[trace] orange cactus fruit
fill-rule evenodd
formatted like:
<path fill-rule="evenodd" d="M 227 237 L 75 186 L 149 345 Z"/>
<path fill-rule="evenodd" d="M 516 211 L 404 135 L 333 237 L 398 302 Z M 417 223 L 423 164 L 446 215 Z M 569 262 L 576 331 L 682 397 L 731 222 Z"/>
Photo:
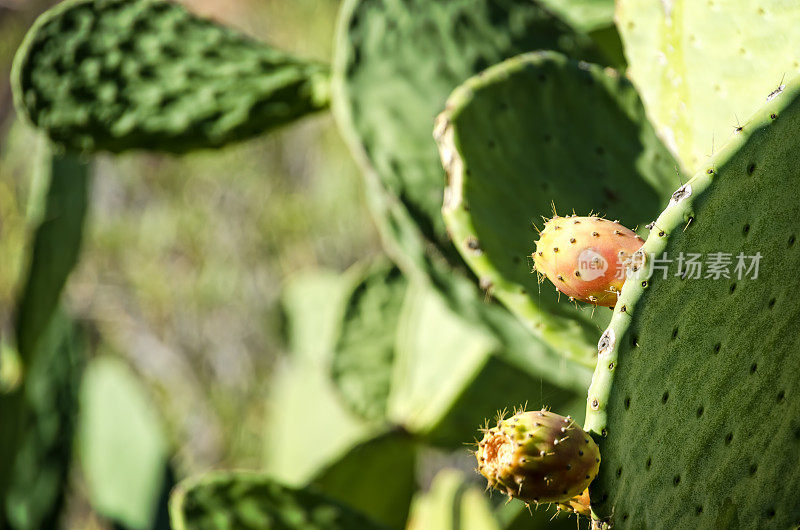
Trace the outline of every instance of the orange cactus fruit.
<path fill-rule="evenodd" d="M 541 281 L 546 278 L 552 282 L 558 290 L 573 299 L 611 308 L 616 304 L 619 292 L 625 280 L 627 266 L 637 267 L 636 260 L 640 255 L 636 254 L 645 241 L 631 230 L 614 221 L 595 216 L 569 216 L 565 217 L 556 216 L 546 221 L 536 244 L 536 249 L 531 256 Z"/>

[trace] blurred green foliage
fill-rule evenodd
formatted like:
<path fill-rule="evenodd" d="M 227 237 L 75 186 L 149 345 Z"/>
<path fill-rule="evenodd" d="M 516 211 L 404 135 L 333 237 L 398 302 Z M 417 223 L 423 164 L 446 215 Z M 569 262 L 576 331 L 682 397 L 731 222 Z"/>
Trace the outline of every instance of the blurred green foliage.
<path fill-rule="evenodd" d="M 159 156 L 144 153 L 94 159 L 95 180 L 80 266 L 71 279 L 65 301 L 71 312 L 91 330 L 93 351 L 109 353 L 125 360 L 143 382 L 167 428 L 170 448 L 183 475 L 212 465 L 258 467 L 262 459 L 262 426 L 267 385 L 275 360 L 286 350 L 281 330 L 282 312 L 278 303 L 285 275 L 293 271 L 325 267 L 341 271 L 359 259 L 379 253 L 378 241 L 362 196 L 361 178 L 329 115 L 320 115 L 266 137 L 215 151 L 205 151 L 182 156 Z M 11 58 L 35 16 L 52 2 L 33 1 L 0 8 L 0 284 L 0 336 L 12 337 L 14 303 L 22 288 L 22 273 L 31 244 L 34 224 L 28 221 L 47 186 L 31 179 L 36 169 L 31 148 L 40 142 L 33 130 L 17 121 L 10 105 L 9 76 Z M 287 1 L 187 2 L 189 7 L 302 56 L 329 61 L 337 2 L 313 0 Z M 84 477 L 71 475 L 74 494 L 68 513 L 68 526 L 83 527 L 100 524 L 100 519 L 86 511 Z"/>
<path fill-rule="evenodd" d="M 433 527 L 491 529 L 517 525 L 521 518 L 479 498 L 474 474 L 464 477 L 451 470 L 432 478 L 441 467 L 470 468 L 472 457 L 462 446 L 482 420 L 505 406 L 553 404 L 579 414 L 589 370 L 573 364 L 485 294 L 453 252 L 450 265 L 424 237 L 431 227 L 406 224 L 434 222 L 440 246 L 448 247 L 438 209 L 444 186 L 429 123 L 455 85 L 500 58 L 540 46 L 574 50 L 577 56 L 619 63 L 611 47 L 582 32 L 616 34 L 608 18 L 610 1 L 598 0 L 556 18 L 534 3 L 518 0 L 471 5 L 406 1 L 398 12 L 392 2 L 349 2 L 346 9 L 333 0 L 184 2 L 232 30 L 224 30 L 156 0 L 69 0 L 32 29 L 18 56 L 16 104 L 58 143 L 85 150 L 83 159 L 53 147 L 48 179 L 36 178 L 30 146 L 54 147 L 9 112 L 0 162 L 0 229 L 10 258 L 2 264 L 0 329 L 7 338 L 15 322 L 17 338 L 3 341 L 7 377 L 1 389 L 31 385 L 28 359 L 49 320 L 80 245 L 82 257 L 60 301 L 87 338 L 78 353 L 90 359 L 79 394 L 70 392 L 63 421 L 69 442 L 77 412 L 77 461 L 68 453 L 52 463 L 68 496 L 63 518 L 59 498 L 36 511 L 71 527 L 157 528 L 162 524 L 173 470 L 182 481 L 171 498 L 171 521 L 178 528 L 283 527 Z M 190 56 L 219 88 L 231 82 L 207 63 L 209 35 L 228 34 L 233 54 L 268 49 L 241 39 L 236 30 L 276 47 L 302 83 L 327 71 L 302 65 L 332 63 L 335 18 L 364 32 L 339 31 L 336 48 L 350 48 L 347 65 L 358 67 L 362 49 L 346 45 L 356 33 L 377 52 L 364 71 L 371 96 L 391 105 L 388 117 L 366 104 L 358 111 L 376 118 L 370 127 L 421 147 L 425 181 L 378 189 L 364 160 L 356 167 L 342 137 L 358 151 L 358 131 L 328 114 L 316 115 L 244 143 L 177 156 L 127 151 L 116 156 L 87 152 L 97 146 L 116 151 L 145 147 L 169 151 L 219 144 L 251 134 L 215 135 L 209 142 L 187 122 L 146 112 L 155 134 L 110 139 L 126 111 L 136 114 L 144 108 L 127 93 L 113 113 L 99 68 L 109 65 L 94 46 L 111 47 L 124 66 L 138 72 L 155 56 L 161 69 L 149 88 L 146 76 L 118 76 L 116 89 L 161 90 L 187 59 L 180 47 L 202 44 L 202 57 Z M 414 174 L 415 150 L 390 140 L 382 144 L 398 174 Z M 145 25 L 180 49 L 158 44 L 157 54 L 144 53 L 154 34 L 127 31 L 125 13 L 144 13 Z M 372 30 L 397 17 L 412 38 L 384 49 L 384 40 Z M 11 52 L 45 3 L 16 8 Z M 283 79 L 275 64 L 265 61 L 247 73 L 267 84 Z M 382 244 L 411 252 L 408 259 L 389 251 L 397 266 L 384 257 L 373 223 L 381 226 Z M 67 125 L 40 118 L 41 105 L 56 107 Z M 362 85 L 349 83 L 347 101 L 367 103 Z M 19 513 L 40 497 L 22 494 L 8 512 Z M 13 443 L 3 470 L 31 450 Z M 230 472 L 190 478 L 211 468 L 242 468 L 266 473 Z M 390 94 L 409 94 L 407 65 L 415 72 L 409 106 Z M 208 86 L 183 84 L 190 99 L 195 102 Z M 270 105 L 297 102 L 280 88 Z M 241 119 L 238 93 L 226 98 Z M 365 5 L 370 24 L 356 24 Z M 17 440 L 28 434 L 6 423 Z M 100 126 L 86 133 L 85 116 Z M 30 517 L 13 527 L 37 527 Z M 574 28 L 587 11 L 586 27 Z M 418 198 L 427 221 L 416 214 Z"/>

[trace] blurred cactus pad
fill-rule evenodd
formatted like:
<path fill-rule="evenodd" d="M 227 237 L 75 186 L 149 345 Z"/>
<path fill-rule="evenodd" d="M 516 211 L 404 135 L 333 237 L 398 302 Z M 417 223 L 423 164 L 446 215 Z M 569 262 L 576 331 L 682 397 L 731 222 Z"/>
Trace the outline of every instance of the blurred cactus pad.
<path fill-rule="evenodd" d="M 253 136 L 328 105 L 328 74 L 325 65 L 302 61 L 207 20 L 192 15 L 180 5 L 157 0 L 68 0 L 38 19 L 17 55 L 13 75 L 18 106 L 35 126 L 45 130 L 53 140 L 80 151 L 105 150 L 115 152 L 136 148 L 176 152 L 215 146 Z"/>
<path fill-rule="evenodd" d="M 282 19 L 269 20 L 275 33 L 253 36 L 165 0 L 67 0 L 42 13 L 18 42 L 10 78 L 17 115 L 41 136 L 24 225 L 30 228 L 18 287 L 0 321 L 0 529 L 50 528 L 60 520 L 127 529 L 516 530 L 577 525 L 552 504 L 576 517 L 578 528 L 796 528 L 800 526 L 800 241 L 800 7 L 787 2 L 627 0 L 295 0 L 269 2 L 271 13 L 316 13 L 328 31 L 322 59 L 282 49 Z M 124 193 L 109 186 L 135 150 L 153 193 L 135 200 L 137 218 L 170 189 L 154 185 L 174 168 L 185 167 L 177 195 L 210 160 L 237 178 L 214 181 L 214 193 L 239 191 L 237 234 L 209 252 L 227 254 L 229 241 L 252 224 L 267 252 L 253 255 L 269 264 L 222 306 L 270 297 L 269 319 L 243 308 L 241 331 L 265 328 L 256 356 L 239 359 L 240 346 L 227 344 L 209 369 L 164 347 L 171 311 L 154 311 L 159 334 L 136 327 L 112 343 L 106 321 L 144 311 L 132 302 L 121 313 L 86 315 L 87 302 L 72 291 L 105 293 L 98 273 L 110 263 L 96 257 L 94 275 L 80 271 L 83 244 L 102 231 L 86 230 L 99 203 L 112 212 Z M 301 272 L 277 231 L 329 228 Z M 339 225 L 371 233 L 369 223 L 356 216 L 368 207 L 382 247 L 328 241 Z M 584 246 L 615 268 L 591 286 L 577 262 Z M 168 287 L 187 271 L 186 253 L 166 243 L 174 269 L 147 265 Z M 187 320 L 194 350 L 208 350 L 190 308 L 176 307 L 177 320 Z M 203 233 L 219 231 L 225 199 L 198 219 Z M 318 39 L 318 18 L 300 16 L 296 41 Z M 204 406 L 215 401 L 220 412 L 216 431 L 197 427 Z M 237 394 L 236 369 L 259 382 L 254 394 Z M 268 188 L 240 184 L 241 157 Z M 160 219 L 149 225 L 165 241 L 181 230 Z M 238 255 L 229 255 L 219 285 L 228 292 Z M 477 454 L 479 469 L 502 495 L 481 494 L 485 481 L 473 471 Z M 357 178 L 359 197 L 344 193 L 345 175 Z M 214 313 L 210 335 L 228 328 Z M 704 260 L 696 274 L 686 266 L 690 256 Z M 326 133 L 343 153 L 339 159 L 327 146 Z M 277 157 L 294 180 L 273 169 Z M 77 266 L 81 290 L 67 280 Z M 224 383 L 206 386 L 206 370 Z M 345 257 L 327 255 L 340 243 Z"/>

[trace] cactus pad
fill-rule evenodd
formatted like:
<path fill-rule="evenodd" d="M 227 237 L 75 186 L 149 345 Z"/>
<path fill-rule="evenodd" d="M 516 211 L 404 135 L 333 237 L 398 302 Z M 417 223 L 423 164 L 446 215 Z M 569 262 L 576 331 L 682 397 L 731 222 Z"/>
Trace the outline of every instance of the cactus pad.
<path fill-rule="evenodd" d="M 105 150 L 115 152 L 137 148 L 173 152 L 217 146 L 253 136 L 327 106 L 328 76 L 325 66 L 299 60 L 214 23 L 194 16 L 179 4 L 158 0 L 68 0 L 39 17 L 16 55 L 12 78 L 17 108 L 55 141 L 77 150 Z"/>
<path fill-rule="evenodd" d="M 556 405 L 572 400 L 577 390 L 582 393 L 585 388 L 585 368 L 567 363 L 554 351 L 531 335 L 501 307 L 487 304 L 481 313 L 466 318 L 464 314 L 472 307 L 471 302 L 459 312 L 449 308 L 442 293 L 426 285 L 411 283 L 398 327 L 397 355 L 392 392 L 389 402 L 389 417 L 426 441 L 439 446 L 457 447 L 473 436 L 475 426 L 510 403 L 530 402 L 533 407 L 544 403 Z M 459 278 L 456 283 L 469 283 Z"/>
<path fill-rule="evenodd" d="M 408 282 L 396 266 L 388 262 L 380 261 L 364 274 L 348 297 L 340 325 L 340 331 L 332 363 L 332 377 L 344 402 L 356 414 L 366 419 L 379 421 L 385 418 L 386 406 L 390 390 L 392 367 L 394 362 L 396 329 Z"/>
<path fill-rule="evenodd" d="M 34 236 L 25 285 L 19 300 L 16 318 L 16 336 L 18 349 L 23 360 L 28 362 L 35 349 L 37 340 L 44 332 L 57 307 L 59 298 L 69 275 L 78 260 L 82 240 L 84 220 L 88 206 L 90 182 L 89 165 L 72 154 L 57 154 L 51 146 L 41 145 L 42 150 L 39 170 L 48 186 L 41 219 Z"/>
<path fill-rule="evenodd" d="M 337 460 L 319 472 L 310 484 L 320 492 L 342 502 L 368 516 L 375 521 L 397 528 L 403 527 L 406 520 L 413 493 L 416 488 L 416 464 L 417 444 L 413 437 L 401 429 L 395 428 L 355 446 Z"/>
<path fill-rule="evenodd" d="M 425 237 L 452 252 L 440 214 L 444 177 L 430 134 L 431 125 L 450 92 L 468 77 L 505 58 L 534 49 L 557 49 L 566 53 L 591 59 L 597 57 L 589 39 L 576 33 L 568 26 L 530 0 L 368 0 L 348 0 L 342 8 L 334 70 L 334 109 L 351 146 L 360 159 L 374 170 L 382 183 L 414 218 Z"/>
<path fill-rule="evenodd" d="M 87 339 L 81 330 L 57 311 L 42 334 L 26 367 L 23 383 L 16 391 L 0 395 L 0 471 L 0 500 L 0 527 L 15 530 L 22 530 L 57 527 L 62 514 L 69 482 L 72 460 L 79 387 L 86 359 Z"/>
<path fill-rule="evenodd" d="M 484 286 L 526 323 L 528 327 L 571 357 L 586 360 L 592 358 L 598 323 L 591 320 L 592 306 L 579 310 L 566 303 L 559 304 L 554 288 L 540 288 L 529 257 L 534 248 L 535 224 L 555 209 L 588 212 L 595 209 L 630 226 L 647 223 L 657 215 L 677 182 L 672 158 L 656 138 L 632 86 L 612 70 L 572 61 L 555 52 L 538 52 L 510 59 L 469 80 L 452 94 L 445 112 L 439 116 L 435 133 L 448 179 L 443 214 L 454 243 Z"/>
<path fill-rule="evenodd" d="M 161 417 L 151 401 L 143 384 L 122 360 L 108 355 L 93 358 L 87 367 L 81 385 L 80 400 L 81 412 L 77 435 L 77 441 L 87 497 L 94 511 L 131 529 L 145 529 L 154 526 L 168 455 L 168 444 Z"/>
<path fill-rule="evenodd" d="M 744 121 L 764 103 L 766 98 L 785 81 L 800 72 L 797 50 L 800 45 L 800 33 L 795 30 L 800 16 L 800 4 L 781 0 L 672 1 L 652 0 L 617 0 L 616 18 L 629 66 L 628 73 L 641 94 L 649 116 L 660 135 L 690 174 L 706 163 L 713 151 L 727 142 Z"/>
<path fill-rule="evenodd" d="M 386 530 L 384 526 L 377 524 L 350 508 L 312 491 L 285 487 L 260 474 L 245 472 L 216 472 L 180 483 L 172 493 L 170 501 L 170 519 L 174 530 L 224 530 L 233 528 L 245 530 L 264 530 L 274 528 L 293 530 Z"/>
<path fill-rule="evenodd" d="M 445 468 L 435 475 L 428 491 L 415 496 L 412 510 L 406 530 L 498 530 L 502 528 L 493 515 L 490 505 L 480 489 L 470 483 L 462 473 L 452 468 Z"/>
<path fill-rule="evenodd" d="M 800 345 L 797 334 L 800 311 L 796 293 L 800 292 L 800 203 L 796 191 L 800 183 L 797 168 L 800 163 L 800 83 L 794 79 L 783 92 L 748 119 L 746 127 L 675 193 L 642 248 L 646 261 L 668 260 L 648 278 L 646 268 L 625 283 L 610 325 L 599 343 L 598 363 L 588 397 L 586 428 L 596 437 L 603 456 L 602 469 L 590 489 L 594 513 L 618 527 L 718 528 L 793 527 L 800 523 L 800 371 Z M 700 255 L 701 270 L 688 266 L 689 253 Z"/>

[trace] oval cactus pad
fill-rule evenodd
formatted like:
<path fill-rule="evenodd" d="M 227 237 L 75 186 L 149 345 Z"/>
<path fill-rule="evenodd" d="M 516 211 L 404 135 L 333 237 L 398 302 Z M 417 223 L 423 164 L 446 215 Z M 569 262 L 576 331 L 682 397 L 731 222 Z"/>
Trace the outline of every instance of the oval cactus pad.
<path fill-rule="evenodd" d="M 622 528 L 789 528 L 800 524 L 800 404 L 800 342 L 798 338 L 800 277 L 800 201 L 798 197 L 800 154 L 800 83 L 796 80 L 748 120 L 748 124 L 687 183 L 676 191 L 641 250 L 652 267 L 626 281 L 609 327 L 599 345 L 598 362 L 588 397 L 586 429 L 598 440 L 603 458 L 600 473 L 590 489 L 594 514 Z"/>

